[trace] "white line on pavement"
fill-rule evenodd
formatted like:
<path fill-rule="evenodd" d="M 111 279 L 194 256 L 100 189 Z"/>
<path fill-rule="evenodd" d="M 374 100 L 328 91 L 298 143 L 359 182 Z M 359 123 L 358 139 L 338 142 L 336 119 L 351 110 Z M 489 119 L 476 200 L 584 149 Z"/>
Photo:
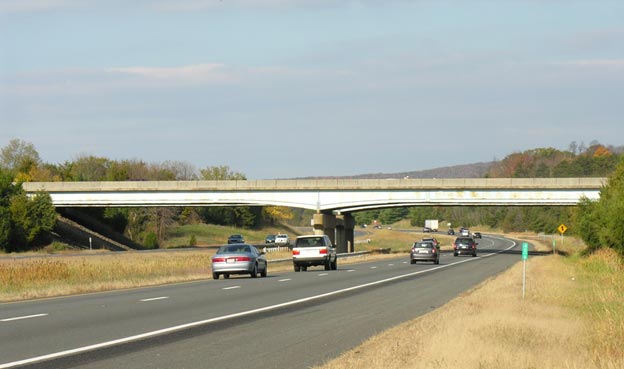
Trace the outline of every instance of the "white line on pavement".
<path fill-rule="evenodd" d="M 12 321 L 28 319 L 40 317 L 48 316 L 47 312 L 42 314 L 37 314 L 33 315 L 16 317 L 3 319 L 0 319 L 0 322 L 8 322 Z"/>
<path fill-rule="evenodd" d="M 229 290 L 241 288 L 241 286 L 231 286 L 233 287 L 227 287 L 221 289 L 223 290 Z"/>
<path fill-rule="evenodd" d="M 281 279 L 277 281 L 279 282 L 283 282 L 290 281 L 292 280 L 289 278 L 285 279 Z"/>
<path fill-rule="evenodd" d="M 162 296 L 160 297 L 150 298 L 138 300 L 141 302 L 148 302 L 160 300 L 166 299 L 170 299 L 169 298 L 168 296 Z"/>
<path fill-rule="evenodd" d="M 516 246 L 516 242 L 511 240 L 512 246 L 500 251 L 439 266 L 432 268 L 409 273 L 346 288 L 308 297 L 246 311 L 231 314 L 183 324 L 114 340 L 77 348 L 21 360 L 2 364 L 0 364 L 0 369 L 10 368 L 18 366 L 85 352 L 139 340 L 208 324 L 251 315 L 259 313 L 278 309 L 324 298 L 385 283 L 437 270 L 446 268 L 464 263 L 471 262 L 495 255 L 510 250 Z M 229 287 L 232 288 L 238 288 L 241 286 Z"/>

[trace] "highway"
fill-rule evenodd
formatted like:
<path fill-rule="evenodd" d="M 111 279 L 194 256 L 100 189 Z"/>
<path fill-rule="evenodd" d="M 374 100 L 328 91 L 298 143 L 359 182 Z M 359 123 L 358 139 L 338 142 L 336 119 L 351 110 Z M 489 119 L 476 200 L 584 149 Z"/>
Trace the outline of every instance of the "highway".
<path fill-rule="evenodd" d="M 321 268 L 311 268 L 302 273 L 286 272 L 272 273 L 266 278 L 251 279 L 247 277 L 205 281 L 13 303 L 0 304 L 0 368 L 20 367 L 47 368 L 307 368 L 335 357 L 371 336 L 395 325 L 427 313 L 486 279 L 503 271 L 521 259 L 512 240 L 485 236 L 479 243 L 479 257 L 455 257 L 448 253 L 443 253 L 439 266 L 428 263 L 409 264 L 408 255 L 401 255 L 395 259 L 347 265 L 338 264 L 338 271 L 325 271 Z"/>

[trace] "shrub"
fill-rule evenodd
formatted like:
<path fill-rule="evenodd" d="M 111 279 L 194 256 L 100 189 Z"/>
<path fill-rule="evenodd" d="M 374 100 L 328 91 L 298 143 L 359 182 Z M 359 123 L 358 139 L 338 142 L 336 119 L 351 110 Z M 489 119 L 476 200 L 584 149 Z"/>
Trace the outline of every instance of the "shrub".
<path fill-rule="evenodd" d="M 144 247 L 147 249 L 157 249 L 159 246 L 158 239 L 157 235 L 153 232 L 148 232 L 145 237 L 144 243 Z"/>

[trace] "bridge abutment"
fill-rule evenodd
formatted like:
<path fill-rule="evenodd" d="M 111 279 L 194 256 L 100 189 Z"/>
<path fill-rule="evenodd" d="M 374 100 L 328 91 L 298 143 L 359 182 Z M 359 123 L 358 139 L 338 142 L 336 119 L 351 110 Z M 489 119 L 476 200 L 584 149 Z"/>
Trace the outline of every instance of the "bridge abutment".
<path fill-rule="evenodd" d="M 332 214 L 324 213 L 315 213 L 313 216 L 313 222 L 314 234 L 319 235 L 326 235 L 331 239 L 332 244 L 336 245 L 336 236 L 335 232 L 336 226 L 336 216 Z"/>
<path fill-rule="evenodd" d="M 340 214 L 336 216 L 336 238 L 337 252 L 342 253 L 350 252 L 354 252 L 354 237 L 355 221 L 354 217 L 350 214 Z"/>

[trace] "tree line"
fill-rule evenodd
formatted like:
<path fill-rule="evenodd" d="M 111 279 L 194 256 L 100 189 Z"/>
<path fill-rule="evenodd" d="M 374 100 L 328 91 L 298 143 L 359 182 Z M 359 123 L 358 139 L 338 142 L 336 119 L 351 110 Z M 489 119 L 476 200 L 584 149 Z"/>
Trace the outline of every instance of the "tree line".
<path fill-rule="evenodd" d="M 624 223 L 621 218 L 624 213 L 624 155 L 621 148 L 608 147 L 593 141 L 589 147 L 572 143 L 568 152 L 551 148 L 540 148 L 512 154 L 493 164 L 486 176 L 491 178 L 568 177 L 608 177 L 608 184 L 601 192 L 600 200 L 594 202 L 584 198 L 578 206 L 570 207 L 540 206 L 426 206 L 372 210 L 355 213 L 356 223 L 361 224 L 368 224 L 375 220 L 388 224 L 403 219 L 409 219 L 411 226 L 423 227 L 426 219 L 437 219 L 442 220 L 441 226 L 451 222 L 451 227 L 462 227 L 487 226 L 492 228 L 501 229 L 505 232 L 524 231 L 543 232 L 547 234 L 554 234 L 560 224 L 567 224 L 569 234 L 575 234 L 581 237 L 592 250 L 601 247 L 612 247 L 624 255 Z"/>
<path fill-rule="evenodd" d="M 228 166 L 208 166 L 198 170 L 189 163 L 177 161 L 167 161 L 163 163 L 147 163 L 139 159 L 123 160 L 116 160 L 90 155 L 83 155 L 60 164 L 52 164 L 43 162 L 33 144 L 14 138 L 0 152 L 0 169 L 4 179 L 2 190 L 3 197 L 0 203 L 0 212 L 4 214 L 11 209 L 10 204 L 18 203 L 17 196 L 23 194 L 21 183 L 31 181 L 152 181 L 179 180 L 246 180 L 245 174 L 231 170 Z M 287 220 L 293 217 L 292 209 L 270 206 L 261 207 L 240 206 L 236 207 L 180 207 L 118 208 L 82 208 L 73 210 L 101 222 L 146 248 L 157 248 L 166 239 L 172 227 L 199 222 L 248 228 L 253 228 Z M 11 220 L 13 231 L 1 231 L 10 235 L 0 239 L 4 251 L 25 250 L 38 247 L 44 241 L 40 236 L 27 240 L 17 235 L 34 233 L 19 230 L 16 225 L 20 222 Z M 28 223 L 25 218 L 33 217 L 31 224 L 37 224 L 35 218 L 39 216 L 32 211 L 18 211 L 16 204 L 15 214 L 11 217 L 2 217 L 3 221 L 21 216 L 21 223 Z M 51 230 L 50 219 L 46 219 L 46 227 L 41 227 L 41 235 Z M 19 205 L 37 207 L 29 201 L 20 200 Z M 47 197 L 43 194 L 35 198 L 39 202 L 44 202 Z"/>
<path fill-rule="evenodd" d="M 407 218 L 412 226 L 423 227 L 425 219 L 441 219 L 442 225 L 448 222 L 454 227 L 483 225 L 508 231 L 529 231 L 554 233 L 560 223 L 568 224 L 569 232 L 579 235 L 593 247 L 605 244 L 615 248 L 624 233 L 612 230 L 621 222 L 617 217 L 621 211 L 624 182 L 622 165 L 623 149 L 592 142 L 588 147 L 571 143 L 568 151 L 549 148 L 540 148 L 511 154 L 491 166 L 485 177 L 610 177 L 609 185 L 604 188 L 600 202 L 585 200 L 577 207 L 506 207 L 500 206 L 482 207 L 458 206 L 454 207 L 428 206 L 379 209 L 353 213 L 358 224 L 369 224 L 376 220 L 388 225 Z M 44 163 L 31 143 L 15 139 L 0 151 L 0 249 L 7 251 L 19 251 L 35 248 L 48 240 L 49 233 L 54 225 L 55 213 L 49 195 L 43 193 L 28 199 L 19 184 L 26 181 L 96 181 L 191 180 L 246 180 L 245 175 L 231 170 L 228 166 L 211 166 L 198 170 L 188 163 L 173 161 L 161 163 L 147 163 L 141 160 L 113 160 L 86 154 L 61 164 Z M 205 223 L 251 228 L 287 221 L 295 225 L 307 225 L 311 216 L 311 211 L 268 206 L 262 207 L 239 206 L 234 207 L 87 208 L 78 210 L 108 225 L 118 232 L 147 248 L 156 248 L 166 239 L 171 228 L 184 224 Z"/>

